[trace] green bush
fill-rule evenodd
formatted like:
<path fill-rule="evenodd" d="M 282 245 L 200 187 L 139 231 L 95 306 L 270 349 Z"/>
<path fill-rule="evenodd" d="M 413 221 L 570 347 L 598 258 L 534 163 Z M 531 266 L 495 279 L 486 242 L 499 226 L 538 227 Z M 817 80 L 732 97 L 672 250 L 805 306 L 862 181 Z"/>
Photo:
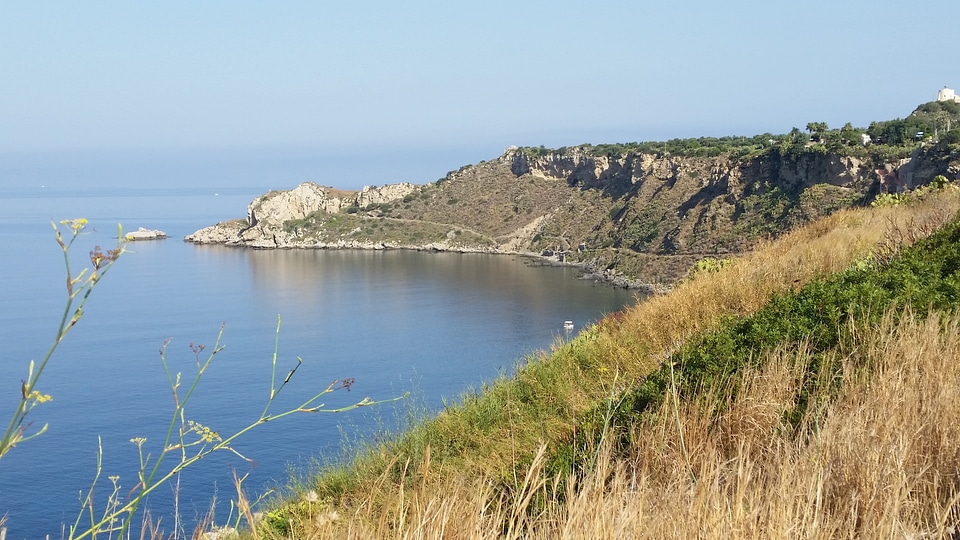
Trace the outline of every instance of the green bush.
<path fill-rule="evenodd" d="M 946 132 L 940 139 L 941 143 L 953 145 L 956 144 L 960 144 L 960 129 L 953 129 Z"/>

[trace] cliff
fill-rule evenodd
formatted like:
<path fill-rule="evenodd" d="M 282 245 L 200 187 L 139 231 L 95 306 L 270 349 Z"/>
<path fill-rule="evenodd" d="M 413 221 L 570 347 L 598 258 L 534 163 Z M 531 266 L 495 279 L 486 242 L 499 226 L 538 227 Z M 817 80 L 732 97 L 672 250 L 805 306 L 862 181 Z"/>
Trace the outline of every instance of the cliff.
<path fill-rule="evenodd" d="M 877 165 L 870 159 L 826 151 L 822 145 L 810 146 L 788 153 L 774 147 L 747 157 L 723 154 L 712 157 L 692 157 L 636 152 L 596 156 L 595 148 L 587 146 L 550 151 L 511 148 L 496 159 L 460 168 L 439 181 L 422 185 L 400 184 L 347 193 L 307 182 L 289 191 L 267 193 L 250 203 L 246 220 L 237 220 L 202 229 L 187 237 L 188 241 L 257 248 L 394 248 L 534 254 L 552 261 L 581 264 L 599 278 L 623 284 L 668 284 L 683 276 L 698 259 L 749 250 L 759 238 L 773 236 L 844 207 L 867 203 L 876 193 L 908 189 L 928 183 L 938 173 L 956 181 L 960 168 L 960 153 L 955 145 L 922 145 L 907 159 Z"/>

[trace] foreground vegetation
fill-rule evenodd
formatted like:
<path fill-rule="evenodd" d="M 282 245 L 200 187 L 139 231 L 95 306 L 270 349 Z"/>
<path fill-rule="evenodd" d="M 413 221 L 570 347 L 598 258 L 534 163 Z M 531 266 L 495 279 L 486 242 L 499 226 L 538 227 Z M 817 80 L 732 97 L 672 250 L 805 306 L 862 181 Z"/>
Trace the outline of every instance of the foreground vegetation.
<path fill-rule="evenodd" d="M 957 451 L 960 334 L 954 306 L 960 295 L 960 195 L 949 188 L 873 209 L 845 210 L 798 230 L 726 264 L 708 264 L 673 291 L 608 318 L 571 341 L 519 367 L 516 376 L 496 382 L 396 437 L 366 447 L 347 465 L 329 467 L 297 487 L 253 529 L 255 536 L 321 538 L 412 537 L 516 538 L 777 536 L 802 537 L 921 535 L 948 537 L 960 518 L 960 456 Z"/>

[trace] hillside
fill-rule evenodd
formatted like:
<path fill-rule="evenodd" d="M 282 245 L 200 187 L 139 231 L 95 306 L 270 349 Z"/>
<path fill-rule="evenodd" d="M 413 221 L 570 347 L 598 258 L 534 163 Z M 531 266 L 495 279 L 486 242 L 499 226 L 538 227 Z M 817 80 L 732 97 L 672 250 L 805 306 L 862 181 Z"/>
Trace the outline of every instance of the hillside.
<path fill-rule="evenodd" d="M 259 530 L 270 537 L 351 538 L 413 537 L 497 538 L 888 537 L 891 530 L 908 537 L 949 537 L 960 523 L 960 466 L 955 443 L 960 416 L 955 397 L 960 391 L 960 324 L 955 307 L 960 296 L 960 189 L 948 183 L 943 191 L 928 189 L 874 208 L 841 211 L 768 242 L 718 268 L 702 270 L 670 292 L 612 316 L 541 357 L 527 359 L 514 377 L 501 379 L 430 419 L 420 419 L 397 437 L 382 437 L 360 449 L 350 464 L 328 468 L 297 486 L 281 506 L 266 512 Z"/>
<path fill-rule="evenodd" d="M 463 167 L 434 182 L 421 185 L 398 184 L 347 193 L 307 182 L 290 191 L 269 193 L 251 202 L 246 219 L 218 224 L 188 236 L 188 241 L 260 248 L 396 248 L 533 254 L 551 261 L 580 264 L 597 277 L 622 284 L 670 285 L 686 274 L 698 259 L 748 251 L 762 238 L 775 236 L 844 208 L 867 204 L 879 193 L 895 193 L 928 184 L 937 174 L 954 181 L 960 173 L 960 131 L 954 129 L 939 139 L 863 145 L 865 130 L 826 130 L 824 124 L 811 123 L 809 136 L 796 130 L 784 136 L 764 135 L 751 138 L 704 138 L 640 144 L 581 146 L 552 150 L 540 148 L 511 148 L 495 159 Z M 951 115 L 927 103 L 906 120 L 871 124 L 878 138 L 925 126 L 923 118 Z"/>

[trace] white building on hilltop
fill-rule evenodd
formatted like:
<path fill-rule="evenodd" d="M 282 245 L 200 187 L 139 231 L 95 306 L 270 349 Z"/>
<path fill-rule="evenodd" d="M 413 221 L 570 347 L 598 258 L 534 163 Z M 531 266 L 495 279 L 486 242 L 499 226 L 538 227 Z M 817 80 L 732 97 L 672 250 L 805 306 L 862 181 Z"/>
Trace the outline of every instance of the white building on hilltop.
<path fill-rule="evenodd" d="M 949 101 L 960 102 L 960 96 L 957 95 L 954 90 L 950 88 L 945 87 L 938 92 L 937 101 L 940 102 L 945 101 Z"/>

